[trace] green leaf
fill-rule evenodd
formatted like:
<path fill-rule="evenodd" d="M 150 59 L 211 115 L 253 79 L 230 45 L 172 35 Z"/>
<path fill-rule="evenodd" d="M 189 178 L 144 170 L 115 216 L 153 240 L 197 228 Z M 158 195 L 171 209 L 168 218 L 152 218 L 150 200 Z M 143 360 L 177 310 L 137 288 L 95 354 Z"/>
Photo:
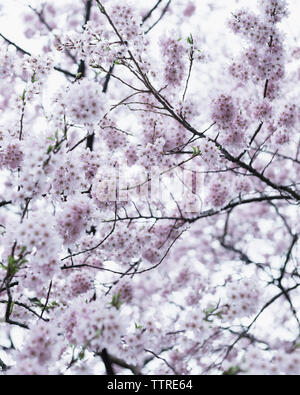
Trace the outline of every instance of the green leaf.
<path fill-rule="evenodd" d="M 10 312 L 9 313 L 11 314 L 13 310 L 15 303 L 16 302 L 12 302 L 10 308 Z"/>
<path fill-rule="evenodd" d="M 13 256 L 9 256 L 8 259 L 8 264 L 9 266 L 14 264 L 16 262 L 14 257 Z"/>
<path fill-rule="evenodd" d="M 201 152 L 199 147 L 192 147 L 193 151 L 193 156 L 196 156 L 201 155 Z"/>
<path fill-rule="evenodd" d="M 209 308 L 206 310 L 205 311 L 206 314 L 211 314 L 215 312 L 216 308 L 214 307 L 210 307 L 212 308 Z"/>
<path fill-rule="evenodd" d="M 189 37 L 187 37 L 187 42 L 191 45 L 193 45 L 194 41 L 191 33 Z"/>
<path fill-rule="evenodd" d="M 235 375 L 242 370 L 240 368 L 239 366 L 234 366 L 230 368 L 227 371 L 223 372 L 223 375 Z"/>
<path fill-rule="evenodd" d="M 37 81 L 36 74 L 37 73 L 34 73 L 31 78 L 31 82 L 34 83 Z"/>
<path fill-rule="evenodd" d="M 26 90 L 24 88 L 22 95 L 20 97 L 23 102 L 25 101 Z"/>
<path fill-rule="evenodd" d="M 37 298 L 34 298 L 30 299 L 31 302 L 37 306 L 43 308 L 41 307 L 45 307 L 44 306 L 41 301 L 42 300 L 40 300 Z"/>
<path fill-rule="evenodd" d="M 10 276 L 14 276 L 17 272 L 18 271 L 17 262 L 14 258 L 13 256 L 9 256 L 8 259 L 8 265 L 7 267 L 8 273 Z"/>
<path fill-rule="evenodd" d="M 101 328 L 100 330 L 96 331 L 94 338 L 98 337 L 98 336 L 102 335 L 102 331 L 103 332 Z"/>
<path fill-rule="evenodd" d="M 139 324 L 135 323 L 135 328 L 141 330 L 143 329 L 143 326 L 141 325 L 137 325 Z"/>
<path fill-rule="evenodd" d="M 120 309 L 122 302 L 121 304 L 121 299 L 120 290 L 117 294 L 113 295 L 111 305 L 117 309 Z"/>
<path fill-rule="evenodd" d="M 54 148 L 54 146 L 50 145 L 47 150 L 47 154 L 50 154 Z"/>
<path fill-rule="evenodd" d="M 98 2 L 97 3 L 98 7 L 101 13 L 105 13 L 105 10 L 102 5 Z"/>
<path fill-rule="evenodd" d="M 83 360 L 85 356 L 85 350 L 84 350 L 80 352 L 78 358 L 80 359 L 78 360 Z"/>

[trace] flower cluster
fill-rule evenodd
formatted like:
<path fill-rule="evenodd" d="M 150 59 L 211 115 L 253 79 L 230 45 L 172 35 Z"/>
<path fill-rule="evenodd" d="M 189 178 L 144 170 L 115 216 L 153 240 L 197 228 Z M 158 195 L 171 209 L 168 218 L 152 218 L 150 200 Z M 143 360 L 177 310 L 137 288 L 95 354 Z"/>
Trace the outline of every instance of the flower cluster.
<path fill-rule="evenodd" d="M 23 15 L 23 20 L 25 24 L 26 28 L 24 34 L 27 39 L 30 39 L 39 35 L 47 35 L 50 30 L 57 28 L 56 17 L 58 12 L 57 8 L 48 2 L 41 4 L 37 7 L 37 15 L 33 12 L 25 12 Z M 46 24 L 42 22 L 46 20 Z"/>
<path fill-rule="evenodd" d="M 125 146 L 127 142 L 127 137 L 126 133 L 118 128 L 115 121 L 111 120 L 110 119 L 106 117 L 107 118 L 103 118 L 99 124 L 99 129 L 97 135 L 99 132 L 99 134 L 106 143 L 110 151 L 114 151 L 119 148 L 125 147 Z"/>
<path fill-rule="evenodd" d="M 51 192 L 59 197 L 61 195 L 68 196 L 74 194 L 82 184 L 84 181 L 83 174 L 76 172 L 76 168 L 79 163 L 79 159 L 74 154 L 73 156 L 71 151 L 69 154 L 64 152 L 54 155 L 58 158 L 56 166 L 53 166 L 52 185 Z M 50 162 L 50 166 L 53 161 L 53 156 Z M 82 163 L 82 164 L 84 168 L 84 164 Z"/>
<path fill-rule="evenodd" d="M 39 80 L 43 80 L 48 73 L 49 73 L 53 66 L 53 60 L 51 57 L 47 56 L 41 56 L 35 57 L 27 55 L 25 55 L 23 59 L 23 63 L 22 66 L 25 73 L 28 73 L 30 78 L 31 78 L 32 82 L 35 82 Z"/>
<path fill-rule="evenodd" d="M 57 220 L 57 229 L 63 240 L 66 245 L 72 244 L 79 238 L 82 233 L 87 227 L 93 211 L 91 200 L 80 196 L 78 197 L 74 196 L 71 200 L 63 204 L 63 209 L 64 215 L 59 217 Z"/>
<path fill-rule="evenodd" d="M 139 164 L 145 168 L 146 170 L 150 170 L 153 167 L 159 162 L 161 167 L 167 167 L 169 164 L 170 158 L 167 157 L 164 153 L 165 140 L 163 138 L 159 138 L 157 139 L 156 139 L 154 144 L 148 143 L 144 148 L 143 146 L 140 150 L 140 155 Z"/>
<path fill-rule="evenodd" d="M 91 194 L 94 201 L 97 207 L 103 210 L 112 210 L 116 207 L 116 203 L 118 195 L 117 175 L 117 167 L 113 166 L 104 166 L 99 169 L 93 181 Z"/>
<path fill-rule="evenodd" d="M 102 157 L 101 157 L 100 153 L 96 152 L 86 151 L 81 154 L 80 159 L 83 172 L 84 170 L 85 179 L 89 181 L 87 182 L 92 182 L 97 173 L 98 170 L 101 162 Z M 61 178 L 63 178 L 63 173 L 61 168 L 61 172 L 59 173 Z"/>
<path fill-rule="evenodd" d="M 196 7 L 196 6 L 193 1 L 189 1 L 189 2 L 186 7 L 184 11 L 184 16 L 189 17 L 190 17 L 195 13 Z"/>
<path fill-rule="evenodd" d="M 151 264 L 155 264 L 162 260 L 163 254 L 166 247 L 170 243 L 179 235 L 179 230 L 171 224 L 166 224 L 160 225 L 155 226 L 151 231 L 151 239 L 150 239 L 147 248 L 143 249 L 142 257 Z M 150 233 L 148 237 L 150 237 Z"/>
<path fill-rule="evenodd" d="M 280 22 L 282 19 L 288 15 L 287 4 L 286 0 L 262 0 L 259 2 L 259 6 L 267 19 L 268 22 L 272 24 Z"/>
<path fill-rule="evenodd" d="M 53 326 L 39 320 L 31 329 L 31 330 L 22 349 L 17 354 L 17 365 L 10 370 L 8 374 L 15 375 L 15 374 L 22 375 L 46 375 L 50 374 L 51 363 L 56 360 L 60 351 L 57 345 L 57 335 Z"/>
<path fill-rule="evenodd" d="M 85 271 L 84 272 L 80 271 L 75 271 L 70 274 L 70 275 L 68 279 L 68 283 L 70 284 L 70 293 L 72 297 L 76 297 L 82 294 L 84 294 L 91 290 L 93 290 L 93 278 L 90 273 L 89 273 Z"/>
<path fill-rule="evenodd" d="M 130 227 L 124 223 L 125 224 L 119 224 L 116 230 L 110 238 L 109 242 L 104 244 L 104 248 L 105 254 L 117 263 L 126 265 L 131 264 L 132 260 L 137 260 L 141 257 L 142 248 L 141 244 L 137 243 L 135 239 L 143 240 L 145 241 L 150 239 L 145 230 L 144 231 L 133 225 Z"/>
<path fill-rule="evenodd" d="M 256 82 L 268 80 L 271 84 L 265 87 L 264 97 L 268 97 L 272 101 L 278 90 L 278 81 L 282 79 L 285 73 L 284 62 L 284 50 L 281 35 L 276 25 L 286 14 L 286 3 L 284 0 L 280 1 L 274 0 L 267 0 L 260 3 L 262 14 L 257 15 L 244 9 L 238 11 L 230 21 L 230 26 L 235 33 L 241 35 L 251 42 L 251 46 L 244 52 L 240 63 L 235 63 L 229 68 L 233 76 L 245 82 L 250 77 Z"/>
<path fill-rule="evenodd" d="M 19 168 L 22 162 L 23 158 L 23 153 L 19 142 L 12 142 L 6 145 L 5 149 L 3 146 L 0 150 L 0 168 L 4 168 L 3 167 L 7 168 L 11 170 L 15 170 Z"/>
<path fill-rule="evenodd" d="M 209 168 L 216 166 L 217 166 L 220 161 L 220 153 L 218 149 L 214 143 L 213 142 L 206 139 L 203 139 L 200 143 L 199 147 L 199 151 L 204 161 L 206 166 Z"/>
<path fill-rule="evenodd" d="M 226 201 L 227 202 L 230 195 L 230 186 L 227 179 L 221 176 L 217 179 L 212 179 L 209 185 L 208 195 L 207 196 L 207 201 L 213 206 L 211 207 L 219 208 L 225 205 Z"/>
<path fill-rule="evenodd" d="M 0 50 L 0 77 L 3 78 L 12 77 L 14 73 L 14 67 L 16 63 L 19 64 L 15 49 L 10 48 L 8 49 L 4 47 L 3 46 Z"/>
<path fill-rule="evenodd" d="M 141 365 L 146 359 L 147 355 L 145 350 L 149 349 L 154 352 L 158 352 L 160 346 L 166 343 L 164 336 L 160 327 L 154 323 L 153 317 L 147 319 L 143 322 L 135 325 L 136 327 L 134 332 L 124 336 L 124 343 L 120 349 L 121 354 L 129 361 L 134 364 Z"/>
<path fill-rule="evenodd" d="M 267 359 L 261 351 L 251 346 L 245 351 L 244 360 L 241 364 L 241 368 L 246 374 L 251 375 L 295 375 L 299 375 L 299 368 L 300 356 L 298 350 L 291 352 L 287 352 L 286 350 L 280 349 L 274 351 L 274 356 L 268 355 Z"/>
<path fill-rule="evenodd" d="M 299 325 L 297 313 L 300 288 L 297 260 L 299 253 L 299 141 L 300 105 L 298 101 L 299 49 L 292 48 L 279 23 L 287 14 L 286 0 L 260 0 L 257 11 L 245 9 L 234 13 L 229 24 L 241 47 L 241 54 L 232 62 L 227 55 L 236 48 L 214 32 L 207 33 L 205 24 L 216 17 L 214 1 L 198 5 L 196 1 L 155 2 L 152 6 L 131 0 L 71 1 L 32 0 L 32 6 L 24 16 L 25 36 L 40 39 L 41 56 L 29 55 L 20 42 L 12 43 L 1 31 L 0 71 L 0 374 L 104 374 L 112 368 L 117 375 L 126 372 L 146 374 L 299 374 Z M 199 40 L 208 47 L 207 66 L 197 64 L 204 58 L 195 41 Z M 174 34 L 162 34 L 162 18 L 174 26 Z M 202 16 L 203 24 L 186 37 L 184 32 Z M 14 335 L 17 326 L 17 339 L 24 337 L 25 343 L 19 348 Z M 218 10 L 231 5 L 219 1 Z M 11 8 L 2 2 L 5 11 Z"/>
<path fill-rule="evenodd" d="M 285 107 L 284 111 L 280 114 L 278 122 L 279 126 L 285 127 L 288 128 L 292 128 L 294 127 L 296 122 L 298 119 L 297 114 L 299 114 L 299 110 L 295 104 L 290 104 L 292 105 L 285 105 Z"/>
<path fill-rule="evenodd" d="M 104 98 L 100 88 L 97 88 L 97 86 L 87 79 L 82 79 L 70 86 L 64 91 L 59 92 L 54 100 L 57 104 L 57 111 L 53 117 L 62 121 L 64 116 L 71 122 L 89 127 L 91 127 L 98 122 L 103 117 L 104 111 Z"/>
<path fill-rule="evenodd" d="M 232 96 L 221 94 L 220 96 L 213 100 L 212 105 L 212 119 L 216 122 L 218 126 L 224 129 L 229 128 L 233 124 L 235 119 L 237 115 L 237 109 Z"/>
<path fill-rule="evenodd" d="M 109 7 L 110 11 L 109 11 L 113 22 L 123 40 L 124 41 L 129 43 L 137 41 L 138 43 L 138 39 L 141 34 L 141 18 L 136 15 L 133 8 L 127 5 L 121 5 L 117 3 Z"/>
<path fill-rule="evenodd" d="M 131 283 L 128 279 L 121 279 L 116 285 L 114 288 L 114 293 L 115 295 L 119 295 L 121 304 L 122 303 L 129 303 L 132 301 L 133 297 L 133 287 Z"/>
<path fill-rule="evenodd" d="M 106 32 L 104 33 L 103 29 L 99 27 L 99 24 L 94 21 L 88 21 L 83 32 L 73 32 L 66 35 L 58 42 L 56 44 L 58 50 L 66 49 L 71 52 L 79 59 L 87 62 L 94 67 L 98 67 L 99 65 L 106 66 L 112 64 L 117 59 L 121 58 L 124 50 L 120 45 L 111 45 Z"/>
<path fill-rule="evenodd" d="M 168 85 L 172 87 L 177 87 L 181 85 L 185 73 L 185 69 L 186 65 L 185 60 L 186 49 L 184 45 L 179 41 L 175 38 L 168 37 L 163 39 L 162 39 L 160 43 L 162 54 L 166 60 L 164 72 L 164 78 Z"/>
<path fill-rule="evenodd" d="M 182 324 L 184 329 L 194 336 L 196 336 L 200 342 L 207 338 L 211 332 L 211 326 L 209 322 L 205 321 L 205 316 L 201 311 L 197 311 L 197 309 L 195 308 L 190 308 L 182 318 Z"/>
<path fill-rule="evenodd" d="M 61 240 L 56 231 L 54 219 L 51 215 L 40 214 L 34 213 L 29 218 L 24 220 L 19 226 L 15 235 L 17 244 L 20 248 L 25 247 L 30 254 L 27 259 L 29 260 L 26 270 L 32 270 L 37 277 L 38 273 L 42 278 L 51 279 L 55 273 L 59 270 L 58 261 L 59 252 L 61 247 Z"/>
<path fill-rule="evenodd" d="M 234 319 L 253 315 L 253 314 L 257 313 L 261 299 L 261 292 L 254 278 L 245 278 L 236 283 L 231 283 L 227 290 L 228 308 L 224 315 L 224 319 L 230 321 Z"/>
<path fill-rule="evenodd" d="M 75 303 L 64 314 L 62 324 L 64 328 L 67 340 L 72 344 L 82 347 L 94 352 L 101 352 L 105 348 L 114 349 L 121 341 L 121 337 L 125 334 L 127 324 L 125 319 L 120 317 L 120 313 L 116 308 L 112 307 L 111 308 L 103 306 L 103 303 L 99 303 L 98 301 L 87 304 L 84 299 L 79 299 L 77 298 Z"/>
<path fill-rule="evenodd" d="M 257 120 L 262 121 L 268 120 L 271 118 L 273 111 L 273 109 L 270 103 L 265 101 L 255 105 L 255 107 L 253 111 L 253 115 Z"/>
<path fill-rule="evenodd" d="M 17 191 L 13 191 L 12 198 L 16 200 L 22 200 L 25 198 L 30 199 L 37 198 L 38 195 L 47 192 L 49 188 L 47 181 L 46 168 L 46 162 L 49 157 L 47 153 L 47 146 L 45 146 L 45 139 L 41 138 L 39 142 L 35 139 L 33 143 L 28 139 L 22 144 L 23 158 L 21 169 L 17 183 Z"/>

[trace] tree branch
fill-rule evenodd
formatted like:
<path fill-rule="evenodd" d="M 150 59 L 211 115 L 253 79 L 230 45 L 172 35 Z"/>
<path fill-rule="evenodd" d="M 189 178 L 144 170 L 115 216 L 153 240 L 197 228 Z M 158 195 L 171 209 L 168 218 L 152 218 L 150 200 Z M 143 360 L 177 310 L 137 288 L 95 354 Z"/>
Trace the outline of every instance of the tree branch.
<path fill-rule="evenodd" d="M 115 375 L 114 368 L 113 370 L 112 362 L 108 353 L 106 349 L 104 348 L 101 353 L 98 354 L 101 356 L 101 357 L 106 369 L 107 375 Z"/>
<path fill-rule="evenodd" d="M 0 37 L 2 37 L 8 44 L 13 46 L 20 52 L 24 55 L 32 56 L 31 53 L 25 50 L 19 46 L 15 43 L 10 40 L 1 33 L 0 32 Z M 55 66 L 54 69 L 55 70 L 64 74 L 67 76 L 71 77 L 76 78 L 76 74 L 72 73 L 67 70 L 61 68 L 57 66 Z"/>

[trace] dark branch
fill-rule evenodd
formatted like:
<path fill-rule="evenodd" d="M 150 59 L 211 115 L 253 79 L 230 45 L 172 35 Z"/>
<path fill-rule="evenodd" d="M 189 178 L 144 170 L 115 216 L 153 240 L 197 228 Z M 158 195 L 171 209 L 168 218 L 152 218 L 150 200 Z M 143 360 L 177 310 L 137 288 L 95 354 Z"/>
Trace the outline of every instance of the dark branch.
<path fill-rule="evenodd" d="M 113 370 L 112 362 L 109 355 L 108 354 L 107 350 L 104 348 L 101 353 L 98 354 L 101 356 L 101 357 L 106 369 L 107 375 L 115 375 L 114 368 Z"/>
<path fill-rule="evenodd" d="M 154 11 L 155 11 L 162 1 L 163 0 L 158 0 L 157 2 L 151 10 L 149 10 L 149 11 L 142 19 L 142 24 L 144 24 L 145 23 L 147 19 L 149 19 Z"/>
<path fill-rule="evenodd" d="M 145 33 L 146 34 L 148 34 L 162 19 L 167 12 L 169 7 L 171 3 L 171 0 L 169 0 L 167 4 L 164 8 L 160 16 L 156 21 L 156 22 L 149 27 Z"/>
<path fill-rule="evenodd" d="M 85 15 L 85 16 L 83 28 L 84 30 L 86 27 L 87 22 L 90 20 L 92 4 L 92 0 L 88 0 L 86 4 Z M 81 60 L 79 65 L 77 73 L 80 77 L 84 77 L 86 73 L 86 66 L 84 61 L 82 60 Z"/>
<path fill-rule="evenodd" d="M 24 55 L 32 56 L 31 53 L 25 50 L 19 46 L 15 43 L 10 40 L 2 34 L 0 32 L 0 37 L 2 37 L 8 44 L 13 46 L 20 52 Z M 71 77 L 76 78 L 76 76 L 75 74 L 56 66 L 53 69 L 64 74 L 67 76 Z"/>

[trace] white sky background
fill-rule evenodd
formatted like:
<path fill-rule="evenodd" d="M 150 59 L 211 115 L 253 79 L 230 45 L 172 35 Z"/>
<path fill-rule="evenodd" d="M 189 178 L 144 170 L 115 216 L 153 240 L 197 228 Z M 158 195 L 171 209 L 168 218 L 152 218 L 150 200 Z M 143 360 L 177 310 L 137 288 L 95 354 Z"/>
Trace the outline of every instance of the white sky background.
<path fill-rule="evenodd" d="M 247 45 L 238 37 L 234 36 L 227 26 L 227 22 L 233 12 L 241 7 L 247 7 L 256 10 L 258 0 L 196 0 L 197 8 L 195 15 L 191 18 L 183 17 L 181 23 L 177 22 L 172 14 L 168 13 L 160 23 L 154 28 L 150 34 L 151 43 L 156 43 L 162 34 L 178 35 L 180 37 L 187 37 L 192 33 L 194 37 L 199 38 L 201 45 L 200 49 L 204 49 L 204 53 L 208 54 L 210 62 L 208 69 L 203 66 L 199 80 L 205 87 L 207 80 L 218 76 L 217 70 L 211 70 L 217 65 L 222 68 L 231 62 L 233 55 L 242 49 L 240 45 Z M 38 55 L 46 38 L 39 39 L 35 38 L 31 39 L 24 38 L 24 24 L 22 18 L 25 12 L 32 12 L 27 6 L 37 7 L 46 1 L 44 0 L 0 0 L 0 32 L 17 44 L 34 55 Z M 300 25 L 299 21 L 300 11 L 300 0 L 288 0 L 290 15 L 282 24 L 282 28 L 287 36 L 287 42 L 293 46 L 300 45 Z M 124 2 L 136 5 L 138 9 L 147 11 L 153 7 L 157 0 L 123 0 Z M 65 77 L 57 72 L 50 84 L 51 88 L 48 94 L 52 92 Z M 190 0 L 172 0 L 173 8 L 184 9 Z M 71 0 L 50 0 L 49 4 L 67 5 L 72 4 Z M 193 83 L 189 88 L 190 93 L 197 93 L 198 85 Z M 153 15 L 153 22 L 160 15 L 161 9 L 158 9 Z M 215 60 L 222 54 L 222 60 L 226 64 L 219 64 Z M 63 28 L 65 21 L 61 18 L 59 26 Z M 218 80 L 215 85 L 219 86 L 222 81 Z M 157 46 L 153 46 L 153 51 L 157 51 Z M 156 58 L 161 55 L 154 52 Z M 57 61 L 61 54 L 57 53 Z M 83 21 L 83 15 L 78 18 Z M 111 0 L 105 0 L 107 4 Z M 76 72 L 76 68 L 70 71 Z"/>
<path fill-rule="evenodd" d="M 226 20 L 234 10 L 244 6 L 256 9 L 257 0 L 198 0 L 196 17 L 194 18 L 192 24 L 183 24 L 179 27 L 189 35 L 190 30 L 197 30 L 196 24 L 199 25 L 199 30 L 205 35 L 209 42 L 217 38 L 220 45 L 225 45 L 230 48 L 232 43 L 225 40 L 224 31 Z M 21 14 L 28 9 L 28 5 L 36 6 L 44 2 L 41 0 L 34 0 L 30 1 L 18 0 L 0 0 L 0 7 L 3 7 L 4 13 L 0 13 L 0 31 L 11 39 L 37 55 L 39 46 L 32 40 L 28 41 L 23 34 L 23 28 Z M 289 39 L 296 41 L 300 34 L 300 25 L 299 21 L 300 11 L 300 0 L 288 0 L 290 13 L 289 17 L 283 24 L 283 29 L 289 35 Z M 154 28 L 156 33 L 160 33 L 171 25 L 172 17 L 169 16 Z M 156 2 L 156 0 L 136 0 L 135 2 L 139 7 L 142 3 L 144 9 L 150 9 Z M 179 6 L 184 7 L 188 0 L 173 0 L 174 6 Z M 68 3 L 68 0 L 52 0 L 50 3 L 54 5 L 59 4 Z"/>

